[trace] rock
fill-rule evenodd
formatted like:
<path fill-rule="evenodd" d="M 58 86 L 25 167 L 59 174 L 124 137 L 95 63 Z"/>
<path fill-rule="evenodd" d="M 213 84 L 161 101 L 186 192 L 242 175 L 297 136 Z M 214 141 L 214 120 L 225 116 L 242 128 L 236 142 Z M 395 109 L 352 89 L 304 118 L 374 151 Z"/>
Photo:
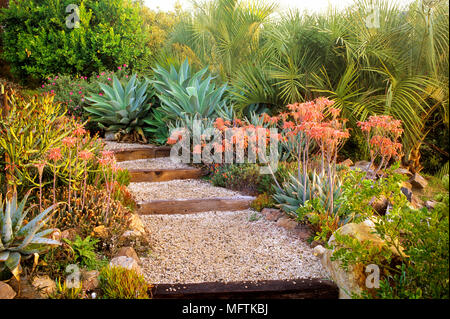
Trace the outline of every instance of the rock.
<path fill-rule="evenodd" d="M 412 207 L 416 209 L 420 209 L 424 207 L 424 205 L 423 201 L 414 194 L 412 194 L 411 200 L 410 202 Z"/>
<path fill-rule="evenodd" d="M 312 241 L 310 245 L 312 247 L 310 248 L 314 248 L 322 244 L 320 241 L 313 240 L 315 241 Z"/>
<path fill-rule="evenodd" d="M 136 231 L 135 231 L 130 230 L 126 231 L 121 235 L 120 240 L 122 243 L 125 242 L 129 242 L 138 239 L 140 236 L 141 238 L 141 233 Z"/>
<path fill-rule="evenodd" d="M 401 187 L 401 191 L 406 197 L 409 202 L 411 202 L 412 198 L 412 188 L 411 184 L 407 182 L 403 182 Z"/>
<path fill-rule="evenodd" d="M 98 238 L 102 238 L 103 239 L 108 237 L 109 235 L 108 229 L 103 225 L 99 225 L 101 226 L 98 226 L 93 229 L 93 233 L 92 235 Z"/>
<path fill-rule="evenodd" d="M 0 299 L 13 299 L 16 295 L 16 293 L 13 288 L 4 282 L 2 281 L 0 281 Z"/>
<path fill-rule="evenodd" d="M 77 230 L 74 228 L 69 228 L 71 229 L 67 229 L 61 232 L 61 240 L 65 239 L 67 240 L 74 241 L 76 237 L 78 234 Z"/>
<path fill-rule="evenodd" d="M 267 220 L 276 222 L 276 221 L 284 215 L 279 209 L 268 208 L 264 208 L 261 213 L 264 215 Z"/>
<path fill-rule="evenodd" d="M 130 214 L 129 221 L 129 229 L 137 233 L 140 233 L 140 236 L 144 236 L 146 233 L 145 227 L 142 221 L 138 215 L 136 214 Z"/>
<path fill-rule="evenodd" d="M 411 177 L 414 175 L 408 170 L 410 169 L 405 168 L 401 168 L 401 167 L 394 170 L 394 173 L 405 175 L 409 177 Z"/>
<path fill-rule="evenodd" d="M 124 256 L 132 258 L 137 262 L 138 262 L 139 264 L 140 260 L 136 252 L 133 247 L 123 247 L 117 252 L 116 257 Z"/>
<path fill-rule="evenodd" d="M 319 245 L 314 248 L 314 254 L 319 257 L 322 265 L 330 274 L 333 280 L 339 286 L 339 298 L 344 299 L 350 299 L 352 294 L 360 294 L 365 287 L 366 273 L 362 265 L 349 265 L 347 272 L 341 266 L 341 262 L 338 260 L 330 260 L 334 250 L 327 249 L 320 245 Z M 328 243 L 331 247 L 336 246 L 335 233 L 338 232 L 342 235 L 349 235 L 361 242 L 366 240 L 370 242 L 372 246 L 379 248 L 386 243 L 375 233 L 375 227 L 373 221 L 367 220 L 359 224 L 353 223 L 348 223 L 337 230 L 330 238 Z M 393 254 L 398 256 L 399 254 L 395 247 L 389 247 Z M 402 249 L 400 246 L 400 254 L 404 254 Z"/>
<path fill-rule="evenodd" d="M 105 140 L 108 141 L 115 141 L 116 139 L 115 133 L 113 132 L 105 132 Z"/>
<path fill-rule="evenodd" d="M 84 270 L 81 271 L 82 283 L 82 288 L 86 291 L 91 291 L 97 289 L 99 285 L 99 281 L 98 276 L 99 278 L 99 271 L 97 270 L 92 270 L 90 271 Z"/>
<path fill-rule="evenodd" d="M 312 230 L 306 225 L 301 224 L 297 224 L 297 225 L 294 230 L 296 236 L 300 239 L 305 241 L 309 239 L 313 234 Z"/>
<path fill-rule="evenodd" d="M 419 173 L 415 173 L 410 179 L 409 182 L 412 186 L 414 188 L 420 189 L 424 189 L 428 184 L 427 180 L 420 175 Z"/>
<path fill-rule="evenodd" d="M 370 162 L 368 161 L 357 161 L 352 167 L 356 168 L 360 168 L 359 169 L 364 171 L 368 169 L 370 164 Z M 373 166 L 368 170 L 373 170 L 374 167 Z"/>
<path fill-rule="evenodd" d="M 118 256 L 120 257 L 116 257 L 111 260 L 109 266 L 112 267 L 122 267 L 130 270 L 134 269 L 137 273 L 141 273 L 141 269 L 138 263 L 133 258 L 125 256 Z"/>
<path fill-rule="evenodd" d="M 347 159 L 339 163 L 339 165 L 341 165 L 349 167 L 353 165 L 354 164 L 352 160 L 348 158 Z"/>
<path fill-rule="evenodd" d="M 438 202 L 431 200 L 429 200 L 425 202 L 425 207 L 430 210 L 434 209 L 437 203 Z"/>
<path fill-rule="evenodd" d="M 387 212 L 386 211 L 388 204 L 388 199 L 384 196 L 382 196 L 382 197 L 378 199 L 374 199 L 374 200 L 371 205 L 378 214 L 383 215 Z"/>
<path fill-rule="evenodd" d="M 33 287 L 34 287 L 38 290 L 42 297 L 47 297 L 54 293 L 56 290 L 56 285 L 55 281 L 50 278 L 50 277 L 46 275 L 44 276 L 35 276 L 32 282 Z"/>
<path fill-rule="evenodd" d="M 292 230 L 296 227 L 298 223 L 294 220 L 290 218 L 286 217 L 280 217 L 276 223 L 277 225 L 282 227 L 288 230 Z"/>
<path fill-rule="evenodd" d="M 31 285 L 26 276 L 21 276 L 20 279 L 20 284 L 19 286 L 19 281 L 14 277 L 13 276 L 9 282 L 9 285 L 14 289 L 17 294 L 16 299 L 41 299 L 43 298 L 39 293 L 36 288 Z"/>

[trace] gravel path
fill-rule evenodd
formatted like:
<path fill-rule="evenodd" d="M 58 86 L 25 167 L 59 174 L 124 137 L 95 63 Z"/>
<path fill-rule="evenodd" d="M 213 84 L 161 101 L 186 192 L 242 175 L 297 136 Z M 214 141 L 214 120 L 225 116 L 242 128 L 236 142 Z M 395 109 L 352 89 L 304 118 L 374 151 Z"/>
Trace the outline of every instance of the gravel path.
<path fill-rule="evenodd" d="M 148 144 L 126 143 L 121 143 L 110 141 L 106 141 L 104 140 L 105 145 L 105 149 L 108 150 L 113 151 L 128 150 L 144 148 L 152 148 L 156 145 Z"/>
<path fill-rule="evenodd" d="M 159 157 L 161 158 L 144 159 L 138 160 L 134 160 L 118 162 L 118 164 L 121 168 L 128 169 L 188 169 L 192 167 L 184 163 L 176 163 L 172 161 L 170 157 Z"/>
<path fill-rule="evenodd" d="M 326 278 L 327 274 L 307 243 L 292 236 L 284 229 L 262 218 L 251 222 L 252 215 L 259 214 L 249 210 L 233 212 L 208 212 L 186 215 L 153 215 L 141 216 L 151 236 L 151 243 L 149 256 L 141 258 L 142 266 L 146 279 L 153 284 L 166 283 L 170 284 L 181 283 L 193 283 L 217 281 L 226 282 L 305 278 Z"/>
<path fill-rule="evenodd" d="M 137 201 L 161 200 L 166 199 L 189 199 L 210 198 L 233 197 L 241 197 L 242 195 L 237 192 L 223 188 L 214 186 L 208 182 L 201 180 L 187 179 L 185 180 L 174 180 L 163 182 L 150 182 L 130 183 L 128 188 Z"/>

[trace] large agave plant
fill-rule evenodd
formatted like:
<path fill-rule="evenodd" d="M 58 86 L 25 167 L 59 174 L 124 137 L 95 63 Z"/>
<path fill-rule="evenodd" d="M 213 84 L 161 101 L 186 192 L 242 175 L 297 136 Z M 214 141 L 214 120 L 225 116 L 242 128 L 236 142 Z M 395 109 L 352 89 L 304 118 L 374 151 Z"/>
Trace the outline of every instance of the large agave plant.
<path fill-rule="evenodd" d="M 156 90 L 158 98 L 160 99 L 162 108 L 171 120 L 182 119 L 186 116 L 193 116 L 198 115 L 202 118 L 212 118 L 223 115 L 223 110 L 228 110 L 227 104 L 228 100 L 225 95 L 226 85 L 217 88 L 213 81 L 213 77 L 210 75 L 203 79 L 203 77 L 207 72 L 209 68 L 205 68 L 191 76 L 188 60 L 186 59 L 178 71 L 171 65 L 170 71 L 168 71 L 158 65 L 154 70 L 154 77 L 153 84 Z"/>
<path fill-rule="evenodd" d="M 135 139 L 140 139 L 146 142 L 145 135 L 143 129 L 145 119 L 149 118 L 151 106 L 150 100 L 153 94 L 149 87 L 150 81 L 146 78 L 140 82 L 136 75 L 132 75 L 125 87 L 121 84 L 117 77 L 114 77 L 112 86 L 101 83 L 98 84 L 105 94 L 103 96 L 97 95 L 92 95 L 86 99 L 91 102 L 91 106 L 85 108 L 85 110 L 92 114 L 92 121 L 97 122 L 100 127 L 112 132 L 118 132 L 122 135 L 137 135 Z"/>
<path fill-rule="evenodd" d="M 296 217 L 298 208 L 305 205 L 307 201 L 317 197 L 321 205 L 328 211 L 330 207 L 331 203 L 330 189 L 327 177 L 313 172 L 306 177 L 306 187 L 304 187 L 304 180 L 302 175 L 300 181 L 296 176 L 290 175 L 289 179 L 283 184 L 283 189 L 277 188 L 273 197 L 281 209 L 289 215 Z M 341 196 L 341 182 L 337 179 L 335 182 L 333 197 L 334 199 L 333 212 L 335 215 L 338 211 L 340 206 L 337 199 Z M 303 196 L 305 192 L 307 196 Z"/>
<path fill-rule="evenodd" d="M 24 223 L 26 216 L 31 208 L 25 209 L 28 193 L 20 203 L 17 202 L 17 194 L 14 194 L 10 200 L 3 201 L 0 197 L 0 228 L 1 232 L 0 241 L 0 274 L 7 270 L 17 277 L 19 273 L 19 266 L 22 258 L 29 256 L 33 254 L 37 254 L 47 249 L 49 245 L 60 245 L 60 242 L 46 237 L 55 231 L 55 229 L 48 229 L 42 230 L 50 216 L 49 214 L 54 210 L 54 205 L 51 206 L 37 215 L 37 216 L 27 223 Z"/>

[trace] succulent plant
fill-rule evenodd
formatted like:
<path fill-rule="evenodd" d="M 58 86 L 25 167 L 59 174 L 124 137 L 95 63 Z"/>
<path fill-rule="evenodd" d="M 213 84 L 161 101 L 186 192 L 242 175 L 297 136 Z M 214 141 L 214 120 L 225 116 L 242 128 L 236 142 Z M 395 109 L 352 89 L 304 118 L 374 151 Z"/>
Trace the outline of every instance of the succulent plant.
<path fill-rule="evenodd" d="M 330 198 L 329 193 L 330 189 L 327 177 L 313 172 L 307 175 L 306 182 L 306 187 L 303 186 L 304 180 L 302 175 L 299 181 L 297 176 L 290 175 L 289 179 L 283 184 L 283 189 L 277 188 L 276 193 L 272 196 L 280 208 L 289 215 L 295 217 L 298 208 L 305 205 L 307 201 L 317 197 L 323 207 L 324 206 L 327 212 L 330 205 Z M 339 209 L 340 204 L 336 200 L 341 196 L 341 184 L 339 180 L 336 180 L 333 194 L 334 202 L 333 212 L 336 213 Z M 304 192 L 306 192 L 306 196 L 304 196 Z M 303 198 L 307 198 L 304 202 Z"/>
<path fill-rule="evenodd" d="M 56 204 L 49 207 L 41 212 L 26 224 L 25 219 L 31 207 L 25 209 L 28 193 L 19 204 L 17 201 L 17 195 L 15 192 L 10 200 L 3 201 L 0 197 L 0 229 L 1 233 L 0 240 L 0 273 L 8 269 L 13 275 L 17 276 L 19 272 L 19 266 L 22 258 L 36 253 L 37 254 L 47 249 L 49 245 L 60 245 L 60 242 L 46 237 L 54 232 L 56 229 L 49 229 L 41 230 L 45 225 L 49 218 Z"/>
<path fill-rule="evenodd" d="M 306 189 L 303 185 L 304 181 L 303 178 L 298 179 L 298 178 L 290 174 L 289 179 L 281 186 L 284 188 L 277 188 L 276 192 L 273 196 L 274 200 L 277 202 L 279 207 L 285 212 L 289 215 L 294 216 L 299 206 L 304 206 L 305 202 L 303 200 L 305 191 L 306 193 L 305 199 L 310 201 L 314 192 L 313 182 L 309 176 L 307 176 L 306 181 Z"/>
<path fill-rule="evenodd" d="M 117 132 L 124 135 L 134 135 L 146 142 L 143 128 L 145 124 L 144 120 L 150 117 L 151 104 L 150 100 L 153 95 L 153 90 L 149 88 L 150 81 L 147 79 L 140 81 L 134 73 L 124 87 L 117 77 L 114 77 L 112 87 L 99 82 L 99 85 L 105 95 L 95 95 L 85 98 L 91 102 L 91 106 L 83 108 L 88 112 L 92 114 L 91 120 L 97 122 L 100 127 L 108 131 Z"/>
<path fill-rule="evenodd" d="M 186 59 L 178 71 L 172 65 L 169 72 L 158 65 L 154 70 L 154 77 L 153 84 L 156 90 L 161 103 L 162 108 L 171 120 L 182 119 L 186 116 L 194 116 L 198 115 L 202 118 L 213 118 L 224 115 L 222 110 L 227 110 L 226 113 L 229 114 L 228 99 L 225 97 L 226 85 L 218 87 L 213 82 L 213 77 L 210 75 L 203 79 L 203 77 L 207 72 L 209 68 L 205 68 L 191 76 L 188 60 Z"/>

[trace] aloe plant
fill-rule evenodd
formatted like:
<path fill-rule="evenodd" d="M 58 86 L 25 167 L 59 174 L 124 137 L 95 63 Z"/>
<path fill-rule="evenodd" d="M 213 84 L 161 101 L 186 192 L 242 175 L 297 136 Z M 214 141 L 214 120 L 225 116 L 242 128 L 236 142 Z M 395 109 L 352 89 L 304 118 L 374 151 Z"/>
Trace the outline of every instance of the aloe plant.
<path fill-rule="evenodd" d="M 330 188 L 326 176 L 313 172 L 306 176 L 305 180 L 303 175 L 299 180 L 297 176 L 290 175 L 289 179 L 284 183 L 282 188 L 277 188 L 276 193 L 272 196 L 280 208 L 289 215 L 296 217 L 296 213 L 298 208 L 306 205 L 306 202 L 314 198 L 318 198 L 321 205 L 328 211 L 330 204 L 331 206 L 329 192 Z M 338 199 L 341 194 L 341 183 L 337 180 L 335 183 L 333 198 Z M 335 200 L 333 208 L 333 213 L 337 213 L 340 206 Z M 303 185 L 306 179 L 306 187 Z"/>
<path fill-rule="evenodd" d="M 49 218 L 51 213 L 56 205 L 53 205 L 41 212 L 29 222 L 25 224 L 25 219 L 31 207 L 25 209 L 26 202 L 28 198 L 28 193 L 19 204 L 17 201 L 17 195 L 15 192 L 10 200 L 3 201 L 0 196 L 0 228 L 1 232 L 0 241 L 0 273 L 9 270 L 12 274 L 17 276 L 20 263 L 23 258 L 34 254 L 38 254 L 45 250 L 51 245 L 60 245 L 60 242 L 46 237 L 55 231 L 55 229 L 48 229 L 42 230 Z"/>
<path fill-rule="evenodd" d="M 91 106 L 83 108 L 88 112 L 92 114 L 91 120 L 97 122 L 100 127 L 112 132 L 118 132 L 124 135 L 137 134 L 137 138 L 141 138 L 144 142 L 146 140 L 143 128 L 145 124 L 144 120 L 150 117 L 151 106 L 150 99 L 153 95 L 153 90 L 149 87 L 150 81 L 145 78 L 142 82 L 138 79 L 135 73 L 124 87 L 117 77 L 114 77 L 112 86 L 101 83 L 99 85 L 105 95 L 92 95 L 86 99 L 91 102 Z"/>
<path fill-rule="evenodd" d="M 194 116 L 198 115 L 202 118 L 212 118 L 224 115 L 223 110 L 227 110 L 226 113 L 230 113 L 228 104 L 228 100 L 225 96 L 225 92 L 227 88 L 226 84 L 217 88 L 211 75 L 204 78 L 208 70 L 207 67 L 191 76 L 191 72 L 187 58 L 178 71 L 171 65 L 170 72 L 158 65 L 154 70 L 154 79 L 152 82 L 156 90 L 158 98 L 160 99 L 162 108 L 170 120 L 183 119 L 187 116 Z"/>

